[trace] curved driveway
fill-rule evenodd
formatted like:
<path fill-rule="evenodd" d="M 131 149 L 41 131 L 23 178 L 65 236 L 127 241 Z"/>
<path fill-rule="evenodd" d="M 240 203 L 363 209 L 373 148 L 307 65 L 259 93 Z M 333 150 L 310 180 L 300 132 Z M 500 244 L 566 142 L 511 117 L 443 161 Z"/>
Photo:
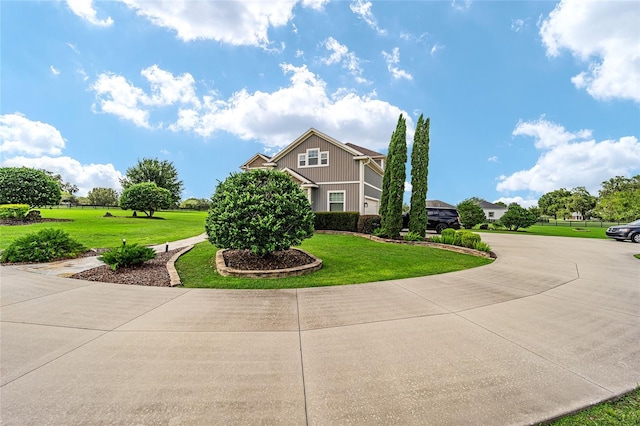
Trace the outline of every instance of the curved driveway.
<path fill-rule="evenodd" d="M 153 288 L 94 283 L 41 275 L 1 267 L 1 392 L 0 421 L 3 425 L 52 424 L 266 424 L 321 425 L 530 424 L 549 419 L 633 389 L 640 383 L 640 261 L 631 255 L 640 252 L 640 245 L 603 240 L 483 234 L 500 258 L 489 266 L 450 274 L 352 286 L 268 291 Z"/>

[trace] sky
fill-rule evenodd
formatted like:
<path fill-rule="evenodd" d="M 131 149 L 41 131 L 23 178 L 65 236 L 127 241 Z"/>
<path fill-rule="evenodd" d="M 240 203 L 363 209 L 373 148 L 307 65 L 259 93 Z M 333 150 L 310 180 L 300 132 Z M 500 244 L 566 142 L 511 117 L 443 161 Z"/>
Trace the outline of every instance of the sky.
<path fill-rule="evenodd" d="M 409 151 L 419 114 L 430 118 L 430 154 L 427 197 L 455 204 L 471 197 L 532 206 L 542 194 L 556 189 L 583 186 L 596 196 L 602 182 L 616 176 L 632 177 L 640 172 L 640 1 L 364 1 L 295 0 L 273 1 L 117 0 L 111 1 L 63 0 L 55 1 L 0 1 L 0 165 L 6 167 L 32 166 L 61 174 L 64 180 L 78 186 L 80 197 L 95 187 L 120 188 L 119 179 L 143 157 L 172 161 L 185 187 L 181 198 L 210 198 L 218 184 L 258 152 L 273 155 L 312 127 L 344 143 L 350 142 L 385 154 L 400 113 L 407 119 Z"/>

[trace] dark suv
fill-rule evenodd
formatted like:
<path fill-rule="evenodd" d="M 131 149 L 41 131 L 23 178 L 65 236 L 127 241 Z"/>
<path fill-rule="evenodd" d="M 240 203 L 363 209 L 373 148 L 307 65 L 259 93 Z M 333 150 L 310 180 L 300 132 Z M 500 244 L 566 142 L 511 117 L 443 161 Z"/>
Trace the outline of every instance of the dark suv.
<path fill-rule="evenodd" d="M 427 230 L 434 230 L 439 234 L 446 228 L 460 229 L 461 225 L 458 211 L 454 208 L 432 208 L 427 208 L 428 219 Z M 409 212 L 403 213 L 403 228 L 408 228 L 409 218 Z"/>

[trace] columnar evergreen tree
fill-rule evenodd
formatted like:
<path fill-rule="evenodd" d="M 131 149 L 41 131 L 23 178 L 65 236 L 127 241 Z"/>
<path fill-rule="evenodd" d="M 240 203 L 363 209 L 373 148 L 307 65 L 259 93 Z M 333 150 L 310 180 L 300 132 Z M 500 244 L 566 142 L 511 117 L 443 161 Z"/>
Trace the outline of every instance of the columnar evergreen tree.
<path fill-rule="evenodd" d="M 411 208 L 409 216 L 409 231 L 417 234 L 425 238 L 428 219 L 426 208 L 426 204 L 428 185 L 429 142 L 430 143 L 429 135 L 430 119 L 424 120 L 422 113 L 418 120 L 414 136 L 414 141 L 411 159 L 411 177 L 412 193 L 410 202 Z"/>
<path fill-rule="evenodd" d="M 386 164 L 383 177 L 381 197 L 379 206 L 380 224 L 380 230 L 384 231 L 387 216 L 389 196 L 389 188 L 391 180 L 391 170 L 389 166 L 393 160 L 394 152 L 394 145 L 395 135 L 398 129 L 399 122 L 393 133 L 392 133 L 386 158 Z"/>
<path fill-rule="evenodd" d="M 387 165 L 388 169 L 385 173 L 390 173 L 390 177 L 388 195 L 388 203 L 383 231 L 388 236 L 392 238 L 399 236 L 402 226 L 402 209 L 404 193 L 404 188 L 406 176 L 407 147 L 406 142 L 406 119 L 400 114 L 396 130 L 393 135 L 391 143 L 393 146 L 393 156 L 391 161 Z"/>

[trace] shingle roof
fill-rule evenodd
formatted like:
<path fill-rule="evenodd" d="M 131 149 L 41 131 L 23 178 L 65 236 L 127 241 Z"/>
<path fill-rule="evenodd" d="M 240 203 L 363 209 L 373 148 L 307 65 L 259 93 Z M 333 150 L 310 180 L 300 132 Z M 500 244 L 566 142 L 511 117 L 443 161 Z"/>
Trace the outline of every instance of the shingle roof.
<path fill-rule="evenodd" d="M 346 143 L 344 144 L 358 151 L 363 154 L 372 158 L 377 158 L 386 157 L 385 155 L 366 148 L 356 145 L 352 143 Z"/>
<path fill-rule="evenodd" d="M 431 208 L 456 208 L 455 206 L 444 202 L 439 200 L 427 200 L 426 205 Z"/>
<path fill-rule="evenodd" d="M 477 203 L 481 208 L 486 209 L 491 209 L 498 210 L 502 209 L 506 210 L 508 208 L 501 205 L 488 202 L 484 200 L 478 202 Z"/>

